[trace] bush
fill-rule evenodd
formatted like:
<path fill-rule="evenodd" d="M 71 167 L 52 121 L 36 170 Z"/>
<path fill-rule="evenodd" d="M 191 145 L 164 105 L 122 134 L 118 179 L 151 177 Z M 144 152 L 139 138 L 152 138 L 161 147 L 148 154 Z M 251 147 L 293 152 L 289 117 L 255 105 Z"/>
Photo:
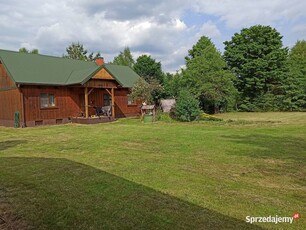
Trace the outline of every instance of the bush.
<path fill-rule="evenodd" d="M 171 118 L 170 113 L 163 112 L 161 109 L 157 109 L 156 114 L 156 119 L 159 121 L 168 122 L 170 123 L 174 121 L 172 117 Z"/>
<path fill-rule="evenodd" d="M 177 100 L 175 110 L 175 116 L 177 120 L 184 121 L 192 121 L 198 119 L 201 113 L 201 111 L 199 105 L 199 101 L 195 98 L 187 91 L 183 90 L 184 91 L 181 91 Z"/>
<path fill-rule="evenodd" d="M 163 91 L 163 87 L 155 80 L 153 80 L 150 82 L 146 82 L 144 79 L 140 78 L 135 82 L 135 83 L 132 89 L 132 93 L 130 95 L 135 99 L 142 100 L 142 102 L 146 102 L 147 104 L 151 104 L 156 103 L 160 96 L 162 91 Z"/>
<path fill-rule="evenodd" d="M 177 120 L 175 119 L 177 119 L 176 116 L 176 110 L 175 106 L 171 108 L 169 114 L 170 118 Z"/>
<path fill-rule="evenodd" d="M 169 114 L 170 113 L 162 112 L 158 114 L 157 115 L 157 119 L 158 121 L 162 121 L 167 123 L 176 122 L 176 121 L 171 118 Z"/>
<path fill-rule="evenodd" d="M 200 120 L 205 121 L 222 121 L 224 120 L 215 116 L 204 113 L 202 113 L 200 117 Z"/>

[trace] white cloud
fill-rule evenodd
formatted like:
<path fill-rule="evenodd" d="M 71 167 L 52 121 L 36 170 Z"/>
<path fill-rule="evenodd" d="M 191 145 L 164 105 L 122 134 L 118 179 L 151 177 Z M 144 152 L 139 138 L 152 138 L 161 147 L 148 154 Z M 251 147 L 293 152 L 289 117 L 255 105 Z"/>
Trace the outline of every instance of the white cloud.
<path fill-rule="evenodd" d="M 202 37 L 203 35 L 211 38 L 219 38 L 221 35 L 221 33 L 216 24 L 215 24 L 211 21 L 207 21 L 209 22 L 204 23 L 201 28 L 199 32 L 199 33 Z"/>
<path fill-rule="evenodd" d="M 31 49 L 38 48 L 42 53 L 61 56 L 65 52 L 65 48 L 72 42 L 81 42 L 91 52 L 100 51 L 107 61 L 111 61 L 125 46 L 129 46 L 136 58 L 143 53 L 150 54 L 163 64 L 165 70 L 174 71 L 184 64 L 184 58 L 189 50 L 203 34 L 219 44 L 231 35 L 227 34 L 234 29 L 238 32 L 241 28 L 257 24 L 270 24 L 274 26 L 279 26 L 290 44 L 298 39 L 305 39 L 305 25 L 301 20 L 305 19 L 306 1 L 294 0 L 290 1 L 284 0 L 260 0 L 256 1 L 248 0 L 208 0 L 204 1 L 198 0 L 156 0 L 152 1 L 124 0 L 113 1 L 109 0 L 100 1 L 94 0 L 71 0 L 55 1 L 47 0 L 43 1 L 37 0 L 22 1 L 16 0 L 0 1 L 0 48 L 17 50 L 23 46 Z M 196 13 L 206 16 L 204 21 L 184 21 L 184 16 Z M 287 28 L 290 23 L 291 28 Z"/>
<path fill-rule="evenodd" d="M 251 0 L 234 0 L 236 1 L 228 0 L 202 1 L 198 0 L 195 6 L 196 11 L 212 15 L 218 16 L 223 21 L 230 27 L 235 28 L 239 28 L 256 24 L 272 24 L 276 21 L 281 20 L 294 20 L 298 18 L 303 16 L 306 9 L 306 1 L 294 0 L 289 1 L 285 0 L 259 0 L 255 1 Z"/>

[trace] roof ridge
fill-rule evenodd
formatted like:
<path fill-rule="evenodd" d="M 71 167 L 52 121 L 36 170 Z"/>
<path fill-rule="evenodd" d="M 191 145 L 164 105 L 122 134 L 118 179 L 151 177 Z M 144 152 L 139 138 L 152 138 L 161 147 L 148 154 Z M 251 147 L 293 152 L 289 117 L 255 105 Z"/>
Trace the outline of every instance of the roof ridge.
<path fill-rule="evenodd" d="M 58 57 L 39 54 L 34 54 L 22 53 L 14 51 L 0 50 L 0 59 L 3 63 L 7 71 L 13 80 L 17 83 L 42 84 L 46 85 L 53 84 L 64 85 L 79 84 L 83 84 L 103 68 L 123 87 L 128 88 L 132 86 L 139 75 L 128 66 L 104 63 L 106 64 L 99 66 L 94 63 L 95 62 L 88 61 L 69 59 L 62 57 Z"/>
<path fill-rule="evenodd" d="M 104 64 L 104 68 L 117 82 L 122 86 L 123 85 L 121 81 L 114 75 L 110 69 L 108 69 L 106 64 Z M 107 64 L 109 65 L 118 66 L 120 65 L 113 64 Z"/>
<path fill-rule="evenodd" d="M 50 55 L 42 54 L 30 53 L 22 52 L 11 50 L 0 49 L 0 53 L 1 51 L 8 52 L 9 52 L 17 54 L 26 55 L 36 55 L 43 56 L 47 57 L 60 58 L 60 57 Z"/>
<path fill-rule="evenodd" d="M 99 66 L 97 65 L 96 67 L 94 71 L 93 71 L 84 79 L 83 80 L 81 83 L 81 84 L 85 84 L 83 83 L 86 82 L 93 77 L 93 75 L 100 71 L 104 66 L 104 64 Z"/>
<path fill-rule="evenodd" d="M 78 62 L 86 62 L 90 63 L 92 61 L 88 61 L 76 59 L 67 58 L 62 56 L 63 57 L 57 56 L 55 56 L 47 54 L 43 54 L 37 53 L 39 54 L 27 53 L 16 51 L 10 50 L 0 49 L 0 53 L 1 51 L 8 52 L 15 53 L 15 54 L 28 55 L 38 56 L 52 58 L 58 59 L 67 60 Z"/>

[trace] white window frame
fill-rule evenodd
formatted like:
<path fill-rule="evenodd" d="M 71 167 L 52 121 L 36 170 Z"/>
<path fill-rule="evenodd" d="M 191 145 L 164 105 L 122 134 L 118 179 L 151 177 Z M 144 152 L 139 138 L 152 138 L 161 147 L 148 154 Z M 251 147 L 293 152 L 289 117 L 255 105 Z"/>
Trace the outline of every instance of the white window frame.
<path fill-rule="evenodd" d="M 127 104 L 130 105 L 135 105 L 136 104 L 135 101 L 129 93 L 127 96 Z"/>
<path fill-rule="evenodd" d="M 56 106 L 56 103 L 54 94 L 48 93 L 41 93 L 40 96 L 40 108 L 51 108 Z"/>

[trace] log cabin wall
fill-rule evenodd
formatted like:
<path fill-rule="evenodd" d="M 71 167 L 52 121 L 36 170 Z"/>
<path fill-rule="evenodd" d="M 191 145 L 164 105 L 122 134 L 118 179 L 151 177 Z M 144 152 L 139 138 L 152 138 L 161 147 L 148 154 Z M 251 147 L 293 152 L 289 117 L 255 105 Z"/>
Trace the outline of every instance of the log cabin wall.
<path fill-rule="evenodd" d="M 1 108 L 0 119 L 0 124 L 13 127 L 14 123 L 14 113 L 19 110 L 20 114 L 20 118 L 23 119 L 22 94 L 23 95 L 25 118 L 25 125 L 29 127 L 40 125 L 47 125 L 67 123 L 70 122 L 70 118 L 80 116 L 85 111 L 84 94 L 84 88 L 80 87 L 68 87 L 60 86 L 62 87 L 44 86 L 22 86 L 20 90 L 16 89 L 0 91 Z M 122 88 L 118 89 L 115 89 L 115 113 L 117 118 L 124 117 L 138 116 L 140 113 L 140 103 L 136 104 L 128 105 L 128 99 L 129 89 Z M 92 106 L 94 105 L 99 106 L 106 106 L 105 95 L 109 95 L 105 89 L 95 88 L 89 96 L 89 103 L 91 107 L 89 109 L 89 115 L 95 115 L 95 110 Z M 55 107 L 41 108 L 40 95 L 43 94 L 50 94 L 54 95 L 55 101 Z M 1 112 L 5 109 L 6 113 Z M 7 102 L 5 105 L 1 102 Z"/>
<path fill-rule="evenodd" d="M 21 126 L 23 122 L 22 117 L 23 117 L 22 110 L 22 103 L 21 94 L 19 90 L 16 86 L 15 84 L 8 75 L 3 65 L 0 62 L 0 126 L 14 127 L 14 122 L 15 112 L 19 112 L 21 121 Z"/>
<path fill-rule="evenodd" d="M 19 90 L 17 89 L 8 90 L 2 91 L 0 88 L 0 126 L 2 126 L 13 127 L 14 125 L 15 112 L 19 112 L 19 114 L 21 125 L 23 125 L 23 120 L 22 105 L 21 94 Z"/>
<path fill-rule="evenodd" d="M 116 89 L 115 92 L 115 111 L 116 117 L 120 118 L 121 117 L 128 117 L 139 116 L 140 114 L 140 109 L 141 103 L 138 101 L 130 105 L 128 103 L 128 96 L 130 92 L 130 89 L 124 88 L 120 88 L 122 89 Z"/>
<path fill-rule="evenodd" d="M 52 124 L 58 124 L 70 122 L 70 118 L 73 117 L 80 116 L 81 112 L 80 101 L 79 95 L 84 92 L 82 88 L 56 87 L 46 86 L 23 86 L 22 90 L 24 97 L 25 117 L 27 126 L 45 125 Z M 55 106 L 44 108 L 41 107 L 40 96 L 42 94 L 48 94 L 54 95 L 55 101 Z"/>
<path fill-rule="evenodd" d="M 0 61 L 0 86 L 1 90 L 6 90 L 15 89 L 17 88 L 15 84 L 9 76 L 6 71 L 3 65 L 3 63 L 2 65 Z"/>

